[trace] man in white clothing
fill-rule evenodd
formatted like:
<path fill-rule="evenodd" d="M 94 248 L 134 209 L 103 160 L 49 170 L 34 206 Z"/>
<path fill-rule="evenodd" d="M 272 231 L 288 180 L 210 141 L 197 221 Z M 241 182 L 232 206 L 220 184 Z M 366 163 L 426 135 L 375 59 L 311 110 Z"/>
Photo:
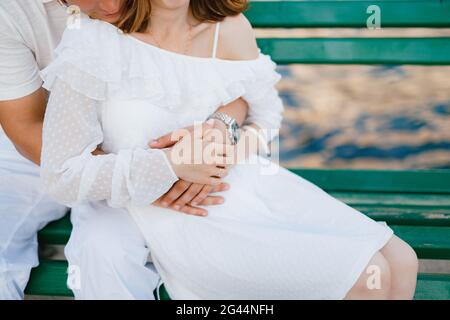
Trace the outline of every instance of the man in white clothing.
<path fill-rule="evenodd" d="M 38 73 L 52 61 L 54 49 L 58 43 L 66 26 L 67 17 L 66 8 L 57 0 L 0 0 L 0 217 L 0 299 L 22 299 L 31 269 L 38 265 L 37 242 L 37 232 L 51 221 L 59 219 L 67 213 L 68 209 L 51 199 L 41 191 L 39 173 L 42 125 L 48 94 L 41 88 L 42 82 Z M 110 208 L 97 203 L 87 203 L 79 208 L 70 242 L 65 252 L 70 264 L 77 267 L 79 287 L 73 287 L 76 299 L 154 299 L 153 292 L 160 278 L 152 264 L 146 263 L 149 252 L 141 235 L 131 219 L 124 210 Z M 88 3 L 99 8 L 106 20 L 119 13 L 121 0 L 79 0 L 84 4 Z M 202 205 L 221 203 L 221 197 L 207 197 Z M 223 183 L 211 192 L 223 191 L 228 187 Z M 186 213 L 197 214 L 192 207 L 181 210 Z"/>

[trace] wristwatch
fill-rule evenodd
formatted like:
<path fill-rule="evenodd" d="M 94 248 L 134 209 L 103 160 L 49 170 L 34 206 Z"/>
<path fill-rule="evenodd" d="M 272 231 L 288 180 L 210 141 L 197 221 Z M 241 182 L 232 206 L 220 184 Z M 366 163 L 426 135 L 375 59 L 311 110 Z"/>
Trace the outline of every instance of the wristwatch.
<path fill-rule="evenodd" d="M 236 145 L 239 140 L 240 136 L 240 129 L 235 119 L 222 112 L 216 112 L 209 116 L 207 120 L 212 119 L 216 119 L 222 122 L 226 125 L 227 131 L 232 144 Z"/>

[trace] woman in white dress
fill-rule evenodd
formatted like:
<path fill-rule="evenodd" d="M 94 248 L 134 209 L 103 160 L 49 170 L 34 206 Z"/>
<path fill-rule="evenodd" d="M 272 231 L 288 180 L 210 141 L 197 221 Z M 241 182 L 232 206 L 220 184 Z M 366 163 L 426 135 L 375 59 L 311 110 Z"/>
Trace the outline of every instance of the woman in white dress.
<path fill-rule="evenodd" d="M 247 124 L 253 127 L 244 133 L 254 134 L 256 129 L 278 129 L 281 122 L 282 104 L 275 86 L 280 78 L 271 59 L 257 48 L 253 30 L 242 13 L 248 1 L 168 0 L 123 0 L 124 15 L 114 25 L 86 17 L 80 20 L 80 27 L 67 29 L 57 50 L 57 59 L 41 73 L 46 87 L 51 93 L 46 113 L 41 164 L 43 181 L 49 193 L 62 203 L 73 206 L 86 201 L 106 201 L 109 205 L 126 207 L 135 220 L 150 248 L 152 257 L 171 299 L 412 299 L 416 285 L 417 261 L 414 251 L 383 222 L 376 222 L 331 196 L 315 185 L 254 153 L 244 162 L 221 169 L 219 164 L 178 164 L 171 149 L 148 149 L 147 140 L 206 119 L 218 107 L 243 97 L 249 105 Z M 210 208 L 207 217 L 185 215 L 152 204 L 180 178 L 190 182 L 214 183 L 225 181 L 232 185 L 223 204 Z M 91 154 L 99 145 L 109 154 L 104 155 Z M 199 138 L 186 137 L 181 140 L 196 139 L 207 146 L 206 135 Z M 272 135 L 259 136 L 261 142 L 274 139 Z M 267 165 L 276 170 L 269 174 L 263 170 Z M 96 12 L 88 12 L 92 18 Z"/>

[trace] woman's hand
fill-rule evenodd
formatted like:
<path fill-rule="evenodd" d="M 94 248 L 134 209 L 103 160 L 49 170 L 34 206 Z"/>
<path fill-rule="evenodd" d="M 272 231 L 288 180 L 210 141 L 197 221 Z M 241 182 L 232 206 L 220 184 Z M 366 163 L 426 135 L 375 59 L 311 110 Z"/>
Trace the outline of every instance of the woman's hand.
<path fill-rule="evenodd" d="M 183 137 L 180 141 L 171 148 L 163 150 L 165 153 L 176 175 L 181 179 L 189 182 L 201 184 L 215 185 L 219 184 L 228 173 L 228 169 L 227 146 L 223 144 L 215 142 L 207 141 L 202 138 L 193 137 L 188 135 Z"/>
<path fill-rule="evenodd" d="M 179 179 L 168 192 L 157 200 L 153 204 L 163 207 L 167 207 L 188 214 L 204 216 L 207 215 L 207 210 L 195 206 L 200 205 L 206 206 L 210 205 L 217 205 L 224 202 L 223 196 L 212 196 L 208 194 L 212 193 L 219 192 L 228 190 L 230 186 L 226 183 L 222 182 L 215 186 L 207 184 L 194 183 Z M 171 132 L 150 143 L 149 146 L 153 148 L 167 148 L 174 145 L 187 135 L 193 136 L 194 132 L 195 126 L 190 126 L 176 132 Z M 225 125 L 216 120 L 210 120 L 203 123 L 201 127 L 202 132 L 201 136 L 207 133 L 209 129 L 217 128 L 225 133 Z"/>
<path fill-rule="evenodd" d="M 212 185 L 216 185 L 220 183 L 222 178 L 228 174 L 229 165 L 232 161 L 234 156 L 234 151 L 230 144 L 222 143 L 227 137 L 224 125 L 222 126 L 220 121 L 211 119 L 203 123 L 176 130 L 163 136 L 148 145 L 153 148 L 166 148 L 164 151 L 171 164 L 174 171 L 179 178 L 192 183 Z M 228 143 L 230 142 L 228 137 Z"/>
<path fill-rule="evenodd" d="M 168 133 L 156 139 L 149 143 L 149 148 L 157 148 L 159 149 L 171 147 L 181 140 L 184 136 L 188 135 L 192 136 L 196 135 L 199 136 L 204 137 L 206 133 L 210 132 L 211 129 L 216 129 L 223 132 L 224 137 L 227 137 L 226 132 L 226 125 L 222 122 L 215 119 L 211 119 L 199 125 L 193 125 L 180 129 Z M 230 144 L 231 142 L 230 140 L 225 138 L 223 141 Z"/>

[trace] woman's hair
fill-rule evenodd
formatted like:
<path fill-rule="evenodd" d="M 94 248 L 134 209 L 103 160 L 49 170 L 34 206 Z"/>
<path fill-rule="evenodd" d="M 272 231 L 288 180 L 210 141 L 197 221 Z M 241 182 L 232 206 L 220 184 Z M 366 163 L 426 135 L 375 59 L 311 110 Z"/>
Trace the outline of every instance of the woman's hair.
<path fill-rule="evenodd" d="M 248 8 L 249 0 L 190 0 L 190 6 L 192 13 L 196 19 L 202 22 L 207 21 L 212 22 L 222 21 L 226 16 L 233 16 L 243 12 Z M 122 15 L 116 23 L 116 26 L 125 33 L 140 32 L 145 32 L 150 24 L 151 2 L 150 0 L 123 0 Z"/>

